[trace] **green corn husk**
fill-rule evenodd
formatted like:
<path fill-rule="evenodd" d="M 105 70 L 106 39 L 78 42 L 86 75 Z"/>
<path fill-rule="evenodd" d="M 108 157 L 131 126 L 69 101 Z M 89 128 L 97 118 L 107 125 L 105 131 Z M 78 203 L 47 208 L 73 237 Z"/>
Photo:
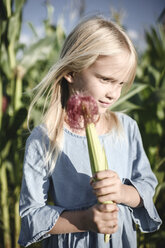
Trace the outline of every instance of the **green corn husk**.
<path fill-rule="evenodd" d="M 108 164 L 105 152 L 104 147 L 102 147 L 97 134 L 96 132 L 95 125 L 92 123 L 91 123 L 87 125 L 86 129 L 86 133 L 88 148 L 90 161 L 92 173 L 93 174 L 97 173 L 95 172 L 103 171 L 108 169 Z M 104 240 L 107 244 L 109 242 L 110 236 L 109 234 L 105 234 L 104 236 Z M 104 202 L 104 204 L 109 203 L 114 203 L 111 201 L 106 201 L 108 202 Z"/>

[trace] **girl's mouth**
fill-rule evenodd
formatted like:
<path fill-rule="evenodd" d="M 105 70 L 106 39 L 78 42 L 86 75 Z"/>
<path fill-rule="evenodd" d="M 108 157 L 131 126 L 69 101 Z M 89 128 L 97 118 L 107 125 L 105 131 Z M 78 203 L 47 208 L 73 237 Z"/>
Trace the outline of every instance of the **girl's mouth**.
<path fill-rule="evenodd" d="M 107 108 L 111 105 L 113 101 L 109 102 L 105 102 L 101 100 L 99 100 L 99 103 L 102 107 Z"/>

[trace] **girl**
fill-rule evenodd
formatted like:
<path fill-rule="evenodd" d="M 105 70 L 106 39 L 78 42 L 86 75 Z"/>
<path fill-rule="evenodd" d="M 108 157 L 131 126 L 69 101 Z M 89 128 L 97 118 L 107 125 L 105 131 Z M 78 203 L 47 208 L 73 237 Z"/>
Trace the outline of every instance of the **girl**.
<path fill-rule="evenodd" d="M 44 93 L 48 92 L 47 99 L 51 97 L 47 110 L 43 117 L 42 124 L 33 130 L 27 141 L 24 161 L 23 178 L 20 199 L 20 213 L 22 221 L 19 243 L 23 246 L 27 246 L 42 239 L 44 248 L 66 248 L 81 247 L 102 248 L 106 247 L 121 248 L 136 248 L 136 231 L 135 227 L 137 223 L 141 231 L 150 232 L 158 230 L 161 222 L 152 200 L 157 181 L 151 170 L 148 160 L 143 149 L 142 142 L 136 122 L 126 115 L 119 113 L 112 113 L 108 108 L 117 101 L 123 88 L 130 87 L 135 77 L 136 65 L 136 53 L 131 41 L 119 26 L 100 17 L 92 17 L 80 23 L 71 33 L 65 41 L 59 60 L 51 69 L 48 74 L 38 86 L 38 93 L 31 104 L 30 109 Z M 84 92 L 93 97 L 97 101 L 99 112 L 99 119 L 95 126 L 101 142 L 104 146 L 110 170 L 95 173 L 94 178 L 99 180 L 90 180 L 91 173 L 85 130 L 72 131 L 67 123 L 66 107 L 68 98 L 76 92 Z M 112 234 L 109 243 L 104 243 L 104 234 Z M 49 192 L 53 200 L 53 206 L 47 203 Z M 113 201 L 115 204 L 100 204 L 105 201 Z"/>

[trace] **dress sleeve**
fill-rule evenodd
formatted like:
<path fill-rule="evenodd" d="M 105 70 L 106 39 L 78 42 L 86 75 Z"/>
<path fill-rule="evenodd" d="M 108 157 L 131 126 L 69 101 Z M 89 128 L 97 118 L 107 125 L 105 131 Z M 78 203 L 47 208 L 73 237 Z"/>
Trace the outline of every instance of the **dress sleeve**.
<path fill-rule="evenodd" d="M 33 130 L 26 143 L 26 146 L 24 159 L 23 174 L 22 184 L 20 196 L 20 206 L 21 226 L 21 230 L 19 239 L 18 243 L 23 246 L 27 246 L 33 243 L 41 240 L 50 236 L 48 233 L 53 227 L 61 214 L 65 210 L 59 206 L 47 205 L 47 201 L 50 182 L 50 178 L 48 175 L 46 166 L 44 164 L 44 147 L 46 147 L 48 138 L 46 139 L 43 135 L 39 127 L 38 127 Z"/>
<path fill-rule="evenodd" d="M 134 123 L 133 130 L 134 128 L 132 139 L 130 142 L 131 144 L 131 148 L 133 156 L 132 159 L 132 173 L 131 178 L 124 179 L 124 183 L 128 185 L 133 185 L 138 191 L 143 201 L 143 206 L 141 207 L 133 208 L 129 207 L 130 211 L 131 211 L 132 217 L 135 223 L 139 225 L 140 230 L 143 232 L 153 232 L 159 229 L 160 226 L 162 222 L 158 214 L 153 202 L 153 197 L 155 192 L 155 188 L 157 185 L 157 180 L 154 174 L 151 169 L 150 164 L 144 150 L 141 137 L 138 126 L 137 125 L 135 121 Z"/>

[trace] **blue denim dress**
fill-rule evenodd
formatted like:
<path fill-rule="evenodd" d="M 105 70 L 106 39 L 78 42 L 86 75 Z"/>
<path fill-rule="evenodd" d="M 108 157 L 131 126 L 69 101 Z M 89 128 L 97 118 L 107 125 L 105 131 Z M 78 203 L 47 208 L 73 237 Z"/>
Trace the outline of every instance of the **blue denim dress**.
<path fill-rule="evenodd" d="M 144 151 L 139 130 L 135 121 L 126 115 L 121 113 L 115 113 L 119 119 L 123 129 L 122 134 L 117 134 L 113 131 L 104 135 L 99 136 L 101 143 L 104 145 L 109 165 L 109 169 L 116 171 L 124 184 L 133 185 L 138 191 L 143 201 L 143 206 L 138 208 L 132 208 L 125 205 L 119 204 L 119 214 L 118 218 L 119 226 L 117 232 L 112 235 L 109 243 L 104 243 L 104 235 L 88 231 L 87 232 L 52 235 L 48 234 L 55 224 L 62 212 L 65 211 L 84 209 L 88 208 L 97 202 L 96 198 L 92 191 L 90 184 L 91 171 L 86 137 L 75 134 L 64 128 L 64 144 L 62 154 L 57 160 L 54 171 L 51 175 L 48 172 L 48 168 L 45 164 L 45 150 L 49 145 L 49 140 L 47 136 L 45 127 L 41 125 L 35 128 L 27 140 L 24 160 L 22 186 L 21 190 L 20 199 L 21 230 L 18 243 L 23 246 L 27 246 L 35 242 L 43 240 L 43 247 L 48 248 L 105 248 L 109 247 L 114 248 L 136 248 L 136 223 L 142 232 L 152 232 L 158 230 L 161 222 L 152 200 L 157 182 L 156 178 L 152 171 L 148 160 Z M 54 204 L 50 206 L 47 202 L 49 192 L 53 200 Z"/>

